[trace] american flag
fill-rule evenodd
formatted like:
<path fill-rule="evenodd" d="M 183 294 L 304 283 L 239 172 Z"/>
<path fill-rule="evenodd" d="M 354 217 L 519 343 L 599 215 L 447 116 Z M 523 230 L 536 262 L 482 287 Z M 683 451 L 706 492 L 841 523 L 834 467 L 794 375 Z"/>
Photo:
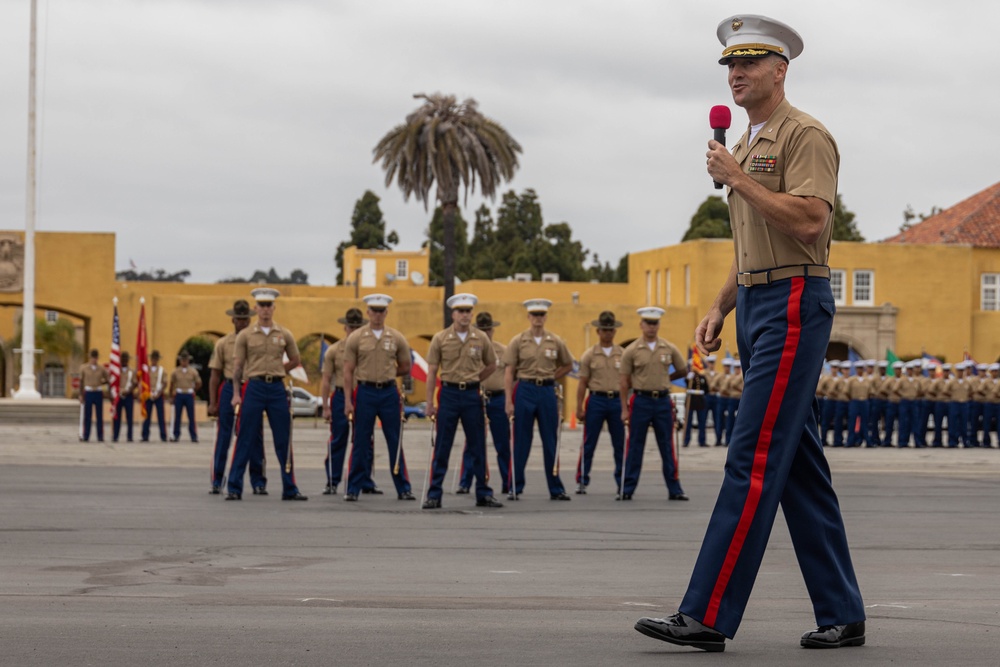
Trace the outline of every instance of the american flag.
<path fill-rule="evenodd" d="M 109 383 L 111 402 L 111 414 L 114 416 L 120 395 L 121 364 L 120 355 L 120 326 L 117 308 L 117 298 L 114 301 L 114 312 L 112 330 L 112 337 L 111 350 L 109 360 L 109 374 L 110 378 Z"/>

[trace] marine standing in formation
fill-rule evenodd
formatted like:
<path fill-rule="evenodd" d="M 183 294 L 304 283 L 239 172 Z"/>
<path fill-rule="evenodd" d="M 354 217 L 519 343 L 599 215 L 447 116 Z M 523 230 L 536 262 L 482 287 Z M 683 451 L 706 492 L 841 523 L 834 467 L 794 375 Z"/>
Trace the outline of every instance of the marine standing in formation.
<path fill-rule="evenodd" d="M 618 330 L 622 325 L 611 311 L 604 311 L 590 324 L 597 329 L 599 341 L 584 353 L 580 359 L 577 395 L 577 417 L 583 425 L 583 440 L 576 472 L 577 494 L 585 494 L 590 481 L 590 471 L 599 436 L 603 425 L 607 424 L 608 432 L 611 439 L 615 464 L 614 479 L 620 481 L 625 435 L 625 430 L 620 408 L 620 372 L 624 349 L 613 341 Z"/>
<path fill-rule="evenodd" d="M 295 480 L 291 436 L 292 422 L 288 395 L 284 383 L 287 372 L 300 364 L 298 347 L 292 332 L 275 322 L 273 318 L 278 291 L 271 288 L 257 288 L 250 293 L 256 301 L 257 322 L 243 330 L 236 337 L 233 383 L 242 385 L 242 393 L 234 392 L 232 403 L 235 410 L 239 410 L 236 446 L 229 476 L 227 500 L 241 500 L 243 487 L 243 477 L 266 413 L 282 478 L 282 500 L 305 501 L 308 497 L 300 493 Z"/>
<path fill-rule="evenodd" d="M 631 500 L 639 480 L 648 430 L 652 426 L 662 462 L 662 472 L 670 500 L 688 501 L 680 482 L 673 424 L 673 404 L 670 398 L 670 385 L 673 380 L 685 377 L 687 373 L 686 358 L 675 345 L 659 336 L 660 320 L 666 311 L 657 307 L 644 307 L 637 310 L 642 335 L 626 348 L 622 357 L 620 383 L 620 405 L 622 420 L 627 424 L 628 436 L 625 452 L 624 475 L 620 485 L 618 498 L 623 501 Z"/>
<path fill-rule="evenodd" d="M 113 441 L 118 442 L 122 420 L 122 413 L 125 412 L 126 426 L 126 436 L 128 443 L 133 441 L 134 398 L 138 387 L 135 370 L 129 367 L 130 357 L 129 352 L 122 352 L 120 356 L 121 369 L 120 374 L 120 390 L 118 403 L 115 407 L 113 422 Z"/>
<path fill-rule="evenodd" d="M 195 393 L 202 387 L 202 382 L 199 372 L 190 366 L 190 355 L 186 350 L 182 350 L 179 355 L 180 365 L 171 374 L 168 393 L 172 396 L 173 404 L 173 422 L 172 429 L 173 433 L 171 441 L 175 442 L 179 440 L 183 413 L 187 412 L 189 434 L 192 442 L 198 442 L 196 421 L 194 417 L 194 411 Z"/>
<path fill-rule="evenodd" d="M 348 420 L 354 420 L 354 428 L 348 487 L 343 500 L 355 502 L 372 473 L 374 456 L 373 443 L 375 420 L 380 418 L 388 449 L 390 469 L 399 500 L 417 500 L 412 493 L 404 455 L 401 450 L 402 406 L 396 378 L 407 375 L 411 365 L 410 349 L 405 337 L 398 331 L 385 325 L 388 307 L 393 298 L 383 294 L 374 294 L 364 297 L 369 323 L 356 330 L 347 339 L 344 363 L 344 389 L 353 392 L 354 401 L 345 401 L 344 412 Z"/>
<path fill-rule="evenodd" d="M 436 420 L 436 437 L 433 448 L 431 481 L 423 509 L 436 509 L 442 506 L 443 485 L 458 424 L 462 424 L 474 479 L 477 507 L 500 508 L 503 504 L 495 500 L 488 482 L 484 405 L 480 391 L 481 383 L 493 373 L 497 364 L 496 354 L 489 338 L 472 325 L 472 311 L 478 300 L 474 294 L 463 293 L 454 295 L 447 300 L 447 306 L 451 308 L 453 325 L 433 336 L 427 355 L 427 385 L 432 393 L 427 402 L 427 416 Z M 441 387 L 434 393 L 439 369 L 441 374 Z"/>
<path fill-rule="evenodd" d="M 103 442 L 103 399 L 104 387 L 109 381 L 109 374 L 107 369 L 98 362 L 99 354 L 96 349 L 92 349 L 89 354 L 89 361 L 80 367 L 80 385 L 79 400 L 82 412 L 79 439 L 84 442 L 89 441 L 92 423 L 96 426 L 96 437 L 98 442 Z"/>
<path fill-rule="evenodd" d="M 562 339 L 544 328 L 552 301 L 545 299 L 532 299 L 525 301 L 530 328 L 512 338 L 504 355 L 505 372 L 506 414 L 513 419 L 514 441 L 513 484 L 507 499 L 515 500 L 523 491 L 525 483 L 524 469 L 530 452 L 536 420 L 542 442 L 544 465 L 551 500 L 570 501 L 559 475 L 557 446 L 560 423 L 556 383 L 573 369 L 573 358 Z"/>
<path fill-rule="evenodd" d="M 251 311 L 247 301 L 239 298 L 227 312 L 235 330 L 216 341 L 209 363 L 210 370 L 208 416 L 218 418 L 213 454 L 210 494 L 217 495 L 221 493 L 226 463 L 235 424 L 235 410 L 232 402 L 234 391 L 233 375 L 235 360 L 236 336 L 250 325 Z M 267 481 L 263 446 L 263 434 L 261 429 L 249 454 L 249 471 L 251 486 L 259 496 L 266 488 Z"/>
<path fill-rule="evenodd" d="M 150 427 L 155 409 L 157 421 L 161 441 L 166 442 L 167 438 L 166 426 L 164 414 L 164 400 L 163 393 L 166 388 L 166 381 L 163 367 L 159 364 L 160 354 L 158 350 L 153 350 L 149 358 L 149 384 L 150 392 L 149 396 L 145 401 L 146 416 L 143 422 L 141 442 L 149 442 Z"/>

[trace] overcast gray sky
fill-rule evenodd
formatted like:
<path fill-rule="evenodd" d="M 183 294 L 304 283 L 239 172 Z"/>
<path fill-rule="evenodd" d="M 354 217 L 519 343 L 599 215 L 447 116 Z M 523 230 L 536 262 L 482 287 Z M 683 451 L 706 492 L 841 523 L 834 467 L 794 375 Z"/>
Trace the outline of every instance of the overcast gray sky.
<path fill-rule="evenodd" d="M 274 266 L 283 276 L 300 267 L 315 285 L 335 283 L 335 246 L 347 237 L 353 206 L 367 188 L 380 195 L 388 229 L 398 230 L 402 250 L 420 247 L 429 218 L 423 206 L 384 186 L 384 174 L 372 161 L 372 146 L 418 105 L 412 94 L 439 92 L 478 99 L 481 111 L 502 123 L 524 148 L 518 175 L 502 192 L 535 188 L 547 223 L 567 221 L 584 245 L 614 265 L 623 254 L 678 242 L 698 205 L 715 192 L 704 168 L 710 106 L 731 105 L 737 137 L 747 120 L 730 98 L 715 29 L 720 20 L 739 12 L 768 14 L 796 27 L 806 49 L 791 65 L 785 90 L 792 103 L 822 120 L 838 140 L 842 155 L 840 191 L 868 241 L 894 235 L 908 203 L 918 212 L 952 205 L 1000 180 L 995 36 L 1000 20 L 999 3 L 988 1 L 841 1 L 832 5 L 788 0 L 698 2 L 553 0 L 40 0 L 40 158 L 38 231 L 107 231 L 117 233 L 117 268 L 191 270 L 190 282 L 211 282 Z M 0 229 L 24 229 L 27 117 L 29 0 L 0 0 Z M 467 219 L 482 201 L 470 196 Z"/>

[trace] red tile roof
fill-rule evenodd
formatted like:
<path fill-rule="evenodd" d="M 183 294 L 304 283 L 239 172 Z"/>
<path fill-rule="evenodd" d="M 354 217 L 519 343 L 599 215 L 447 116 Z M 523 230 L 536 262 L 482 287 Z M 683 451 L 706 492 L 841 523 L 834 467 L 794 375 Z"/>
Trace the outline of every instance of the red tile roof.
<path fill-rule="evenodd" d="M 1000 182 L 947 209 L 930 217 L 895 236 L 885 239 L 884 243 L 930 244 L 956 244 L 980 247 L 1000 248 Z"/>

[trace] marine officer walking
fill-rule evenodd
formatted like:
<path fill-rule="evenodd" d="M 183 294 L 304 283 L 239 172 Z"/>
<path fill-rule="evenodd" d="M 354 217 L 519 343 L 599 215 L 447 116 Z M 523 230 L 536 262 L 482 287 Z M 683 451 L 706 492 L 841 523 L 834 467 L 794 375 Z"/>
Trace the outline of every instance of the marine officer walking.
<path fill-rule="evenodd" d="M 634 629 L 662 641 L 718 652 L 738 631 L 780 503 L 819 627 L 800 636 L 798 644 L 809 649 L 859 646 L 865 643 L 865 610 L 850 556 L 844 524 L 816 426 L 814 392 L 828 345 L 835 311 L 828 262 L 837 194 L 839 151 L 831 135 L 816 119 L 790 106 L 783 89 L 790 62 L 803 50 L 802 38 L 786 24 L 758 15 L 737 15 L 721 21 L 716 34 L 725 47 L 720 62 L 728 68 L 728 80 L 735 103 L 748 111 L 749 127 L 730 152 L 719 142 L 709 141 L 707 174 L 727 187 L 735 249 L 733 266 L 713 305 L 695 331 L 695 341 L 705 353 L 718 349 L 725 316 L 735 309 L 736 335 L 746 383 L 728 452 L 723 483 L 687 591 L 676 614 L 666 619 L 641 618 Z"/>

